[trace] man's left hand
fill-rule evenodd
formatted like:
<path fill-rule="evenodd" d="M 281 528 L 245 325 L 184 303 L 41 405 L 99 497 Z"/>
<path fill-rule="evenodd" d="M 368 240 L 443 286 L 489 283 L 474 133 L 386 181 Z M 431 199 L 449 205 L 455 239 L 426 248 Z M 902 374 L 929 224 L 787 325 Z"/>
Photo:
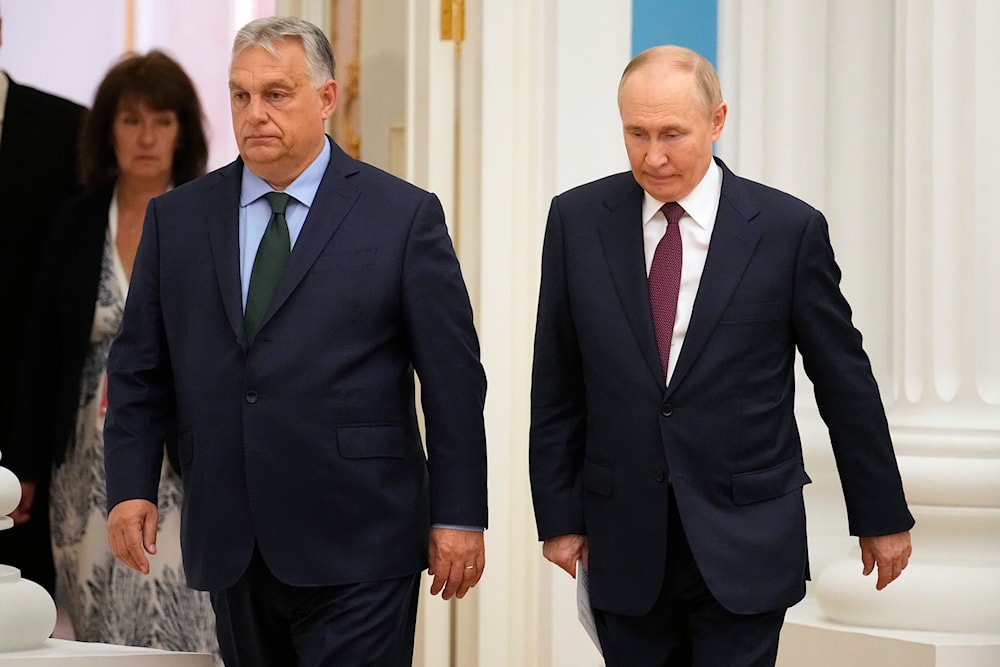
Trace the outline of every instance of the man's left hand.
<path fill-rule="evenodd" d="M 863 573 L 866 577 L 877 567 L 878 572 L 876 589 L 881 590 L 898 577 L 906 567 L 912 551 L 910 533 L 908 531 L 889 535 L 858 538 L 862 554 Z"/>
<path fill-rule="evenodd" d="M 429 540 L 429 564 L 428 573 L 434 577 L 430 591 L 433 596 L 440 592 L 443 600 L 450 600 L 453 596 L 461 599 L 481 579 L 485 565 L 485 554 L 484 535 L 482 531 L 441 528 L 431 528 Z"/>

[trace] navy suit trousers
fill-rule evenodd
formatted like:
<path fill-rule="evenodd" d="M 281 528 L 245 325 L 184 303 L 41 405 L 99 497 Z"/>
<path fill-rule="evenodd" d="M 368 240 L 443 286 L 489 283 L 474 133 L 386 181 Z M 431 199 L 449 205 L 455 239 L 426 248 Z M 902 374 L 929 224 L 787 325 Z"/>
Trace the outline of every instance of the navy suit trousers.
<path fill-rule="evenodd" d="M 227 667 L 317 667 L 333 665 L 349 665 L 353 667 L 407 667 L 412 664 L 412 657 L 420 574 L 381 581 L 322 587 L 298 587 L 282 583 L 273 574 L 256 548 L 251 563 L 244 575 L 231 587 L 211 594 L 217 620 L 217 631 L 222 655 Z"/>
<path fill-rule="evenodd" d="M 663 587 L 651 612 L 642 616 L 630 616 L 594 610 L 598 632 L 607 667 L 773 667 L 776 661 L 779 635 L 786 609 L 760 614 L 744 615 L 728 612 L 708 590 L 694 559 L 671 491 L 669 495 L 667 560 Z"/>

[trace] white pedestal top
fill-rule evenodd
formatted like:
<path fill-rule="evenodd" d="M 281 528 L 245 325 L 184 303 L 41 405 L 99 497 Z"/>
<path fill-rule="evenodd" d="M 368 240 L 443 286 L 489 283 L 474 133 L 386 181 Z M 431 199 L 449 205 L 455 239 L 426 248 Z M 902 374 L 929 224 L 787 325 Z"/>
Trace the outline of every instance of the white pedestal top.
<path fill-rule="evenodd" d="M 887 665 L 904 665 L 908 667 L 995 667 L 1000 664 L 1000 634 L 941 632 L 885 629 L 844 625 L 829 621 L 823 616 L 815 599 L 809 597 L 787 611 L 779 645 L 777 667 L 842 667 L 847 664 L 856 667 L 883 667 Z"/>
<path fill-rule="evenodd" d="M 91 667 L 133 666 L 138 667 L 213 667 L 213 659 L 209 653 L 190 653 L 172 652 L 153 649 L 52 639 L 48 639 L 41 647 L 24 651 L 0 653 L 0 667 L 40 667 L 44 666 Z"/>

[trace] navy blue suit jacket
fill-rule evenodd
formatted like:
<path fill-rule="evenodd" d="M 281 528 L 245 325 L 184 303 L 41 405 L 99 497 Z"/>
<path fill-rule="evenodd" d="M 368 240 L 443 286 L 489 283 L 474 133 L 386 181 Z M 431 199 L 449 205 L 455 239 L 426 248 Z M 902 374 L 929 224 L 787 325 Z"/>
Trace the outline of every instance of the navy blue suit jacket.
<path fill-rule="evenodd" d="M 252 347 L 244 330 L 239 263 L 238 204 L 243 165 L 240 160 L 153 200 L 148 209 L 120 333 L 109 359 L 109 409 L 105 437 L 109 508 L 128 498 L 154 499 L 164 440 L 176 429 L 184 487 L 182 546 L 187 578 L 194 588 L 214 590 L 230 585 L 245 571 L 255 543 L 275 576 L 296 586 L 332 585 L 405 576 L 426 568 L 429 523 L 486 526 L 486 461 L 483 410 L 485 386 L 470 303 L 437 197 L 347 156 L 334 144 L 330 163 Z M 427 438 L 425 459 L 415 406 L 414 369 L 419 379 Z"/>
<path fill-rule="evenodd" d="M 906 505 L 878 390 L 839 284 L 840 275 L 829 241 L 826 221 L 818 211 L 787 194 L 738 177 L 720 163 L 723 173 L 720 205 L 688 331 L 669 385 L 665 387 L 653 328 L 645 270 L 641 215 L 643 192 L 629 172 L 615 175 L 561 194 L 552 201 L 545 237 L 532 384 L 531 481 L 539 538 L 577 533 L 589 536 L 591 597 L 594 607 L 621 614 L 646 614 L 661 590 L 666 560 L 668 484 L 672 486 L 693 554 L 712 593 L 729 611 L 751 614 L 788 607 L 803 597 L 808 570 L 803 486 L 808 482 L 794 415 L 794 364 L 799 349 L 834 446 L 853 535 L 879 535 L 908 530 L 913 522 Z"/>

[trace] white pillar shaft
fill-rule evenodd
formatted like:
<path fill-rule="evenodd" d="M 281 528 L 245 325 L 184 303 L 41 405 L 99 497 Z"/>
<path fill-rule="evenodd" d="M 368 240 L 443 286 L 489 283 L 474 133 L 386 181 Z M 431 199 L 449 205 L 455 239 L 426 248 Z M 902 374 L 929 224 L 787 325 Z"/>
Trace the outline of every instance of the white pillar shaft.
<path fill-rule="evenodd" d="M 1000 228 L 993 215 L 1000 136 L 995 120 L 1000 102 L 1000 4 L 986 0 L 929 0 L 918 2 L 852 0 L 743 2 L 720 0 L 720 73 L 731 114 L 718 151 L 737 171 L 794 193 L 822 209 L 827 216 L 847 295 L 887 403 L 904 485 L 917 522 L 912 563 L 901 579 L 877 594 L 873 579 L 861 577 L 858 548 L 828 534 L 832 527 L 846 532 L 846 523 L 831 508 L 842 505 L 824 429 L 819 427 L 804 375 L 798 405 L 807 463 L 817 483 L 807 492 L 810 514 L 810 552 L 814 575 L 822 572 L 814 592 L 826 614 L 841 622 L 883 627 L 994 632 L 1000 627 L 1000 436 L 1000 301 L 994 292 L 1000 281 Z"/>
<path fill-rule="evenodd" d="M 896 260 L 895 293 L 898 326 L 895 338 L 896 411 L 911 421 L 936 424 L 961 410 L 963 425 L 996 431 L 1000 418 L 1000 352 L 994 340 L 1000 321 L 1000 301 L 994 292 L 1000 272 L 1000 229 L 994 220 L 994 183 L 987 176 L 996 175 L 1000 140 L 994 115 L 1000 103 L 999 49 L 993 32 L 1000 23 L 1000 11 L 994 3 L 965 0 L 960 2 L 902 3 L 897 12 L 897 133 L 894 159 Z"/>
<path fill-rule="evenodd" d="M 717 146 L 717 154 L 739 174 L 785 190 L 821 209 L 828 218 L 833 245 L 844 276 L 842 288 L 854 308 L 854 323 L 864 333 L 865 345 L 884 393 L 889 373 L 891 206 L 891 115 L 892 95 L 891 38 L 891 3 L 854 0 L 802 3 L 795 0 L 770 0 L 766 4 L 723 0 L 720 4 L 719 70 L 724 95 L 730 110 L 726 128 Z M 805 489 L 809 515 L 810 562 L 815 575 L 852 546 L 827 430 L 819 418 L 808 378 L 800 371 L 796 407 L 807 467 L 814 483 Z"/>
<path fill-rule="evenodd" d="M 986 193 L 993 184 L 979 178 L 980 154 L 995 162 L 1000 143 L 992 126 L 1000 93 L 995 83 L 1000 53 L 995 35 L 998 15 L 993 2 L 935 0 L 897 4 L 895 19 L 895 132 L 892 159 L 894 200 L 893 347 L 894 376 L 893 401 L 889 416 L 907 496 L 918 523 L 913 531 L 914 555 L 903 577 L 880 594 L 858 584 L 847 559 L 824 570 L 816 592 L 826 614 L 841 622 L 897 628 L 995 633 L 1000 626 L 1000 399 L 995 389 L 1000 380 L 995 339 L 998 307 L 994 286 L 1000 282 L 1000 243 Z M 992 325 L 992 336 L 980 335 L 980 328 Z"/>
<path fill-rule="evenodd" d="M 907 479 L 911 503 L 1000 510 L 1000 391 L 1000 360 L 993 327 L 991 335 L 981 335 L 981 329 L 997 322 L 1000 304 L 994 289 L 1000 281 L 1000 239 L 994 217 L 992 184 L 978 177 L 980 169 L 989 167 L 975 156 L 996 162 L 1000 135 L 988 128 L 1000 103 L 1000 91 L 985 84 L 1000 68 L 1000 45 L 983 27 L 986 18 L 1000 19 L 994 3 L 974 1 L 902 4 L 897 12 L 897 115 L 903 118 L 895 141 L 896 201 L 894 232 L 896 241 L 895 310 L 896 388 L 891 418 L 896 430 L 898 449 L 912 475 Z M 929 460 L 945 457 L 958 479 L 945 479 Z"/>

